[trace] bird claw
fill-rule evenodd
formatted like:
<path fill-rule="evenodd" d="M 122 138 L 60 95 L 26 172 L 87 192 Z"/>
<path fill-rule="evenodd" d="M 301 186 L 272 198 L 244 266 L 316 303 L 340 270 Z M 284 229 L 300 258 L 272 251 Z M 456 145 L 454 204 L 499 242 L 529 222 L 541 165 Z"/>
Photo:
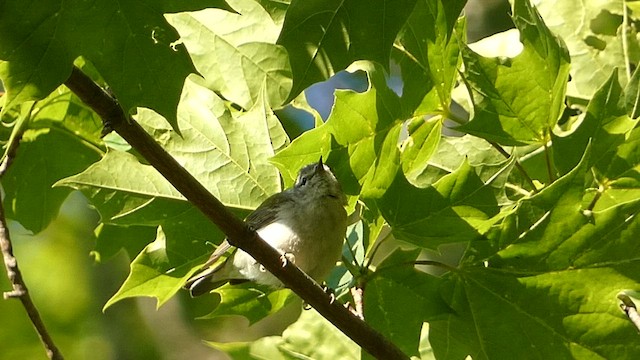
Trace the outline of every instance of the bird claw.
<path fill-rule="evenodd" d="M 281 264 L 282 262 L 282 267 L 286 267 L 289 262 L 294 263 L 295 263 L 295 255 L 291 253 L 286 253 L 286 252 L 280 256 Z"/>
<path fill-rule="evenodd" d="M 322 287 L 324 291 L 324 292 L 328 294 L 330 298 L 330 304 L 333 304 L 335 301 L 336 300 L 335 293 L 334 289 L 333 289 L 329 287 L 325 284 L 323 284 Z"/>
<path fill-rule="evenodd" d="M 350 302 L 346 302 L 344 305 L 345 308 L 354 315 L 358 317 L 360 320 L 364 321 L 364 317 L 363 314 L 359 313 L 356 309 Z"/>
<path fill-rule="evenodd" d="M 325 284 L 321 286 L 324 292 L 328 294 L 330 298 L 329 303 L 329 304 L 333 304 L 336 300 L 334 289 L 333 289 L 329 287 Z M 309 310 L 312 308 L 308 303 L 304 302 L 303 303 L 303 309 L 305 310 Z"/>

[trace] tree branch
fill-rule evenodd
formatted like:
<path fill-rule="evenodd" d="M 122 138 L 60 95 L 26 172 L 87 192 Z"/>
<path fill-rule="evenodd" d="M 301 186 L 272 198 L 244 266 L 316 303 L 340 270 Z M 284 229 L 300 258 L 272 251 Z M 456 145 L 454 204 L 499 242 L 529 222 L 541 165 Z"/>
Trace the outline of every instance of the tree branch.
<path fill-rule="evenodd" d="M 21 302 L 39 337 L 45 349 L 47 355 L 49 359 L 58 360 L 62 360 L 63 357 L 47 330 L 37 309 L 30 296 L 26 285 L 24 281 L 16 259 L 14 255 L 11 240 L 6 221 L 4 208 L 1 200 L 0 202 L 0 250 L 2 253 L 7 275 L 12 286 L 12 291 L 4 292 L 3 296 L 5 300 L 12 298 L 18 298 Z M 25 129 L 23 125 L 25 121 L 21 121 L 12 135 L 5 156 L 0 165 L 0 177 L 3 176 L 15 157 L 20 140 Z"/>
<path fill-rule="evenodd" d="M 216 198 L 172 157 L 136 122 L 126 115 L 116 100 L 78 69 L 74 67 L 71 75 L 65 83 L 74 93 L 103 119 L 105 130 L 114 130 L 122 137 L 172 184 L 184 196 L 225 233 L 230 244 L 244 250 L 323 316 L 370 354 L 380 359 L 409 359 L 402 351 L 378 332 L 352 314 L 337 302 L 332 302 L 329 295 L 314 281 L 290 261 L 283 267 L 278 252 L 263 240 L 241 220 L 235 216 Z"/>

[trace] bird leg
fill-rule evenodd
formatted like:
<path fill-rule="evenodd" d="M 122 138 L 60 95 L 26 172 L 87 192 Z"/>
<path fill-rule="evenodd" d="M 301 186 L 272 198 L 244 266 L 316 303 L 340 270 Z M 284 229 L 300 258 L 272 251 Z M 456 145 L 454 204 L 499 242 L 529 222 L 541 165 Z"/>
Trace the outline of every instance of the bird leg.
<path fill-rule="evenodd" d="M 292 253 L 285 252 L 280 256 L 281 264 L 282 262 L 282 267 L 286 267 L 289 262 L 294 263 L 295 263 L 295 255 Z"/>
<path fill-rule="evenodd" d="M 335 293 L 334 289 L 330 288 L 326 283 L 323 283 L 322 287 L 325 293 L 326 293 L 329 295 L 330 299 L 329 303 L 332 304 L 336 300 Z"/>

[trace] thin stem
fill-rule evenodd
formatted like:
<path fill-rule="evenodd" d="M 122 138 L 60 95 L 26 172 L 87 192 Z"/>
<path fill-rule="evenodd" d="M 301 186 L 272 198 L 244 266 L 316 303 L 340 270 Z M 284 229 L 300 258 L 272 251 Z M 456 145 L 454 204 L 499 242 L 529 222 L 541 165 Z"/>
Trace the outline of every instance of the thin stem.
<path fill-rule="evenodd" d="M 524 178 L 527 183 L 531 186 L 533 192 L 537 194 L 538 191 L 535 184 L 520 162 L 516 160 L 515 163 L 516 168 L 518 169 Z M 489 142 L 498 152 L 506 158 L 508 159 L 512 156 L 498 144 L 494 142 Z"/>
<path fill-rule="evenodd" d="M 550 152 L 549 143 L 550 142 L 546 141 L 544 143 L 544 149 L 545 161 L 549 179 L 549 183 L 553 183 L 556 179 L 553 169 L 552 160 L 550 156 Z"/>
<path fill-rule="evenodd" d="M 50 336 L 38 311 L 30 296 L 13 252 L 12 244 L 6 221 L 3 204 L 0 200 L 0 250 L 2 253 L 7 275 L 12 286 L 12 290 L 3 294 L 5 300 L 12 298 L 18 298 L 21 302 L 39 337 L 44 347 L 48 358 L 56 360 L 64 359 L 62 355 Z M 33 105 L 26 117 L 19 121 L 16 125 L 10 139 L 7 150 L 0 165 L 0 178 L 4 175 L 15 158 L 20 141 L 27 128 L 29 114 L 33 109 Z"/>
<path fill-rule="evenodd" d="M 631 73 L 631 63 L 629 55 L 629 48 L 627 36 L 628 36 L 628 25 L 629 27 L 628 10 L 626 0 L 623 3 L 623 12 L 622 35 L 622 42 L 623 54 L 625 62 L 625 71 L 627 78 L 628 82 L 631 78 L 632 74 Z"/>
<path fill-rule="evenodd" d="M 418 260 L 413 263 L 416 265 L 426 265 L 438 267 L 452 272 L 456 272 L 458 269 L 454 267 L 448 265 L 441 262 L 436 261 L 432 260 Z"/>
<path fill-rule="evenodd" d="M 24 117 L 20 117 L 15 123 L 14 128 L 9 138 L 7 148 L 5 152 L 2 157 L 2 161 L 0 164 L 0 177 L 4 175 L 8 168 L 12 163 L 15 157 L 21 140 L 24 133 L 28 128 L 30 116 L 36 105 L 35 101 L 31 106 L 28 113 Z"/>
<path fill-rule="evenodd" d="M 593 210 L 598 201 L 601 197 L 604 191 L 604 188 L 601 184 L 597 190 L 595 195 L 594 196 L 594 197 L 588 206 L 586 210 L 591 211 Z"/>
<path fill-rule="evenodd" d="M 532 194 L 528 191 L 517 185 L 509 183 L 505 183 L 505 188 L 508 188 L 513 190 L 513 191 L 526 197 L 530 197 Z"/>
<path fill-rule="evenodd" d="M 361 264 L 358 264 L 357 261 L 356 256 L 353 250 L 352 245 L 349 241 L 347 236 L 347 240 L 348 250 L 350 254 L 352 259 L 353 259 L 353 263 L 359 268 L 361 267 Z M 345 262 L 345 268 L 346 266 L 346 261 L 344 260 L 349 260 L 343 257 L 343 262 Z"/>
<path fill-rule="evenodd" d="M 449 265 L 437 261 L 431 260 L 417 260 L 415 261 L 411 261 L 394 264 L 383 267 L 377 269 L 374 275 L 378 275 L 382 272 L 395 268 L 403 266 L 408 266 L 425 265 L 438 267 L 452 272 L 457 272 L 458 269 Z"/>
<path fill-rule="evenodd" d="M 373 248 L 370 252 L 370 255 L 365 259 L 365 263 L 363 265 L 364 268 L 368 268 L 372 263 L 373 259 L 383 242 L 387 240 L 390 233 L 390 232 L 380 239 L 379 235 L 381 234 L 378 234 L 378 239 L 376 239 L 376 243 L 375 243 Z"/>

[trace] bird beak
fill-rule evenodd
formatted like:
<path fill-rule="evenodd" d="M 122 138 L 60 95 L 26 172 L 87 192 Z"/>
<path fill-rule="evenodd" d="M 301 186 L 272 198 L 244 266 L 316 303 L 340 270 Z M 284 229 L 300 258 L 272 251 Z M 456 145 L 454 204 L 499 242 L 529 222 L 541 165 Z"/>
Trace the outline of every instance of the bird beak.
<path fill-rule="evenodd" d="M 322 171 L 324 171 L 324 166 L 322 158 L 322 155 L 319 160 L 317 166 L 316 164 L 315 172 L 318 173 Z"/>

